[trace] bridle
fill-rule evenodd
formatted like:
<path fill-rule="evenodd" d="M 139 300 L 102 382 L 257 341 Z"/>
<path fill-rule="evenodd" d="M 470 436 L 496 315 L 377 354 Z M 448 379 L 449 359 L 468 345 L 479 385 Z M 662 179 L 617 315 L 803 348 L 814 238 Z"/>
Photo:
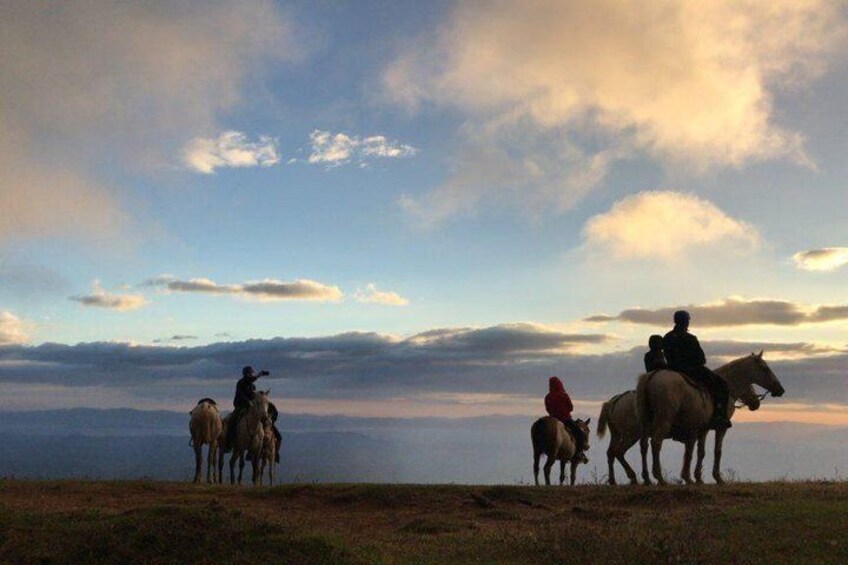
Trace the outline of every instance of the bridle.
<path fill-rule="evenodd" d="M 738 409 L 738 408 L 742 408 L 747 406 L 747 405 L 744 401 L 738 400 L 734 403 L 734 407 Z M 769 395 L 770 393 L 771 392 L 767 391 L 762 394 L 758 395 L 756 395 L 756 398 L 760 401 L 762 401 L 765 397 Z"/>

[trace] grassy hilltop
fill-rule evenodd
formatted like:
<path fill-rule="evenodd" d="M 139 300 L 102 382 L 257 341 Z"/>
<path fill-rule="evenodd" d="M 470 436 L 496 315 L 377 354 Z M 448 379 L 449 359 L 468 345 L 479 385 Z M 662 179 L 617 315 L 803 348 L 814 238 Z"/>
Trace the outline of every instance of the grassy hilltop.
<path fill-rule="evenodd" d="M 0 480 L 0 562 L 21 563 L 231 562 L 334 563 L 443 563 L 447 562 L 632 563 L 680 562 L 685 563 L 848 562 L 848 483 L 765 483 L 699 487 L 581 487 L 354 485 L 289 485 L 271 488 L 228 487 L 152 482 L 48 482 Z"/>

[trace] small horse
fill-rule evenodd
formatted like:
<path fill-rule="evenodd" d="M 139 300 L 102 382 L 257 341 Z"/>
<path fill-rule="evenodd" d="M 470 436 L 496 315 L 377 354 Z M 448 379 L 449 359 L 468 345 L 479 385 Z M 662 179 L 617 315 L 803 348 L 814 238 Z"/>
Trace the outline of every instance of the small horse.
<path fill-rule="evenodd" d="M 224 456 L 226 452 L 232 450 L 229 464 L 230 468 L 230 483 L 235 485 L 235 464 L 238 459 L 239 467 L 238 483 L 241 484 L 244 465 L 244 455 L 246 454 L 252 465 L 252 481 L 255 486 L 259 482 L 260 474 L 260 452 L 264 441 L 265 427 L 270 420 L 268 413 L 269 391 L 257 391 L 246 412 L 238 421 L 234 445 L 227 445 L 225 440 L 227 436 L 227 428 L 231 425 L 232 413 L 224 419 L 224 428 L 221 435 L 224 448 L 220 450 L 218 465 L 220 480 L 222 480 Z"/>
<path fill-rule="evenodd" d="M 268 469 L 269 485 L 273 486 L 274 478 L 274 469 L 277 451 L 277 441 L 274 433 L 272 420 L 268 420 L 264 427 L 264 432 L 263 443 L 260 452 L 260 476 L 259 481 L 262 486 L 266 467 L 267 464 Z"/>
<path fill-rule="evenodd" d="M 706 440 L 713 409 L 713 395 L 689 384 L 679 373 L 669 370 L 661 370 L 652 374 L 644 374 L 639 377 L 636 393 L 636 409 L 642 429 L 640 448 L 642 456 L 642 475 L 646 484 L 650 484 L 647 467 L 648 440 L 650 439 L 653 463 L 652 472 L 658 484 L 666 484 L 662 473 L 660 455 L 663 441 L 673 435 L 685 444 L 685 454 L 681 477 L 686 484 L 691 484 L 690 469 L 693 449 L 696 443 L 698 447 L 695 475 L 695 483 L 702 483 L 702 469 Z M 760 398 L 751 385 L 757 384 L 776 397 L 783 396 L 785 389 L 763 359 L 762 352 L 734 360 L 715 371 L 728 384 L 731 400 L 728 404 L 728 419 L 732 418 L 735 411 L 735 400 L 740 400 L 753 412 L 760 407 Z M 723 440 L 727 429 L 716 430 L 713 469 L 713 479 L 720 484 L 724 482 L 720 470 Z"/>
<path fill-rule="evenodd" d="M 197 483 L 201 481 L 202 458 L 202 448 L 204 444 L 208 445 L 207 470 L 206 482 L 216 482 L 217 476 L 215 465 L 215 458 L 222 427 L 222 422 L 215 401 L 209 398 L 203 398 L 190 413 L 190 422 L 189 426 L 191 437 L 190 445 L 194 448 L 196 467 L 193 482 Z"/>
<path fill-rule="evenodd" d="M 544 468 L 545 485 L 550 485 L 550 472 L 555 461 L 560 460 L 560 486 L 564 483 L 566 462 L 570 462 L 570 485 L 574 486 L 576 478 L 576 469 L 578 464 L 588 462 L 584 452 L 577 453 L 575 439 L 559 419 L 550 416 L 539 418 L 531 427 L 531 435 L 534 456 L 533 465 L 535 484 L 540 485 L 538 476 L 540 458 L 542 454 L 546 454 L 546 462 Z M 576 422 L 584 437 L 584 451 L 589 449 L 589 438 L 590 432 L 589 425 L 591 418 L 585 421 L 578 419 Z"/>

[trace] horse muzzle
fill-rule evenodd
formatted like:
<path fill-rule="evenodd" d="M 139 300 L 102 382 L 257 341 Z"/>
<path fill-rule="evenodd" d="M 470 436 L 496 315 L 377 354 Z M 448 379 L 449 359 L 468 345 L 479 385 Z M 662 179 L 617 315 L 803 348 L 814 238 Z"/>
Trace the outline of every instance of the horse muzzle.
<path fill-rule="evenodd" d="M 782 386 L 778 386 L 778 387 L 775 391 L 771 391 L 771 395 L 774 397 L 780 397 L 784 395 L 785 391 L 785 390 Z"/>

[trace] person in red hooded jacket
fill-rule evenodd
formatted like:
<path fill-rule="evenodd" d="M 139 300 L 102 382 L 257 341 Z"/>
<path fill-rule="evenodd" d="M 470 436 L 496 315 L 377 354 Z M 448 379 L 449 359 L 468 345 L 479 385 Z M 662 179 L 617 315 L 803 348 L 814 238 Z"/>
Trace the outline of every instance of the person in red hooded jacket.
<path fill-rule="evenodd" d="M 582 432 L 572 418 L 573 404 L 570 397 L 564 388 L 562 381 L 556 375 L 549 378 L 549 392 L 545 397 L 545 406 L 549 415 L 558 419 L 571 431 L 576 441 L 578 452 L 583 450 L 584 439 Z"/>

